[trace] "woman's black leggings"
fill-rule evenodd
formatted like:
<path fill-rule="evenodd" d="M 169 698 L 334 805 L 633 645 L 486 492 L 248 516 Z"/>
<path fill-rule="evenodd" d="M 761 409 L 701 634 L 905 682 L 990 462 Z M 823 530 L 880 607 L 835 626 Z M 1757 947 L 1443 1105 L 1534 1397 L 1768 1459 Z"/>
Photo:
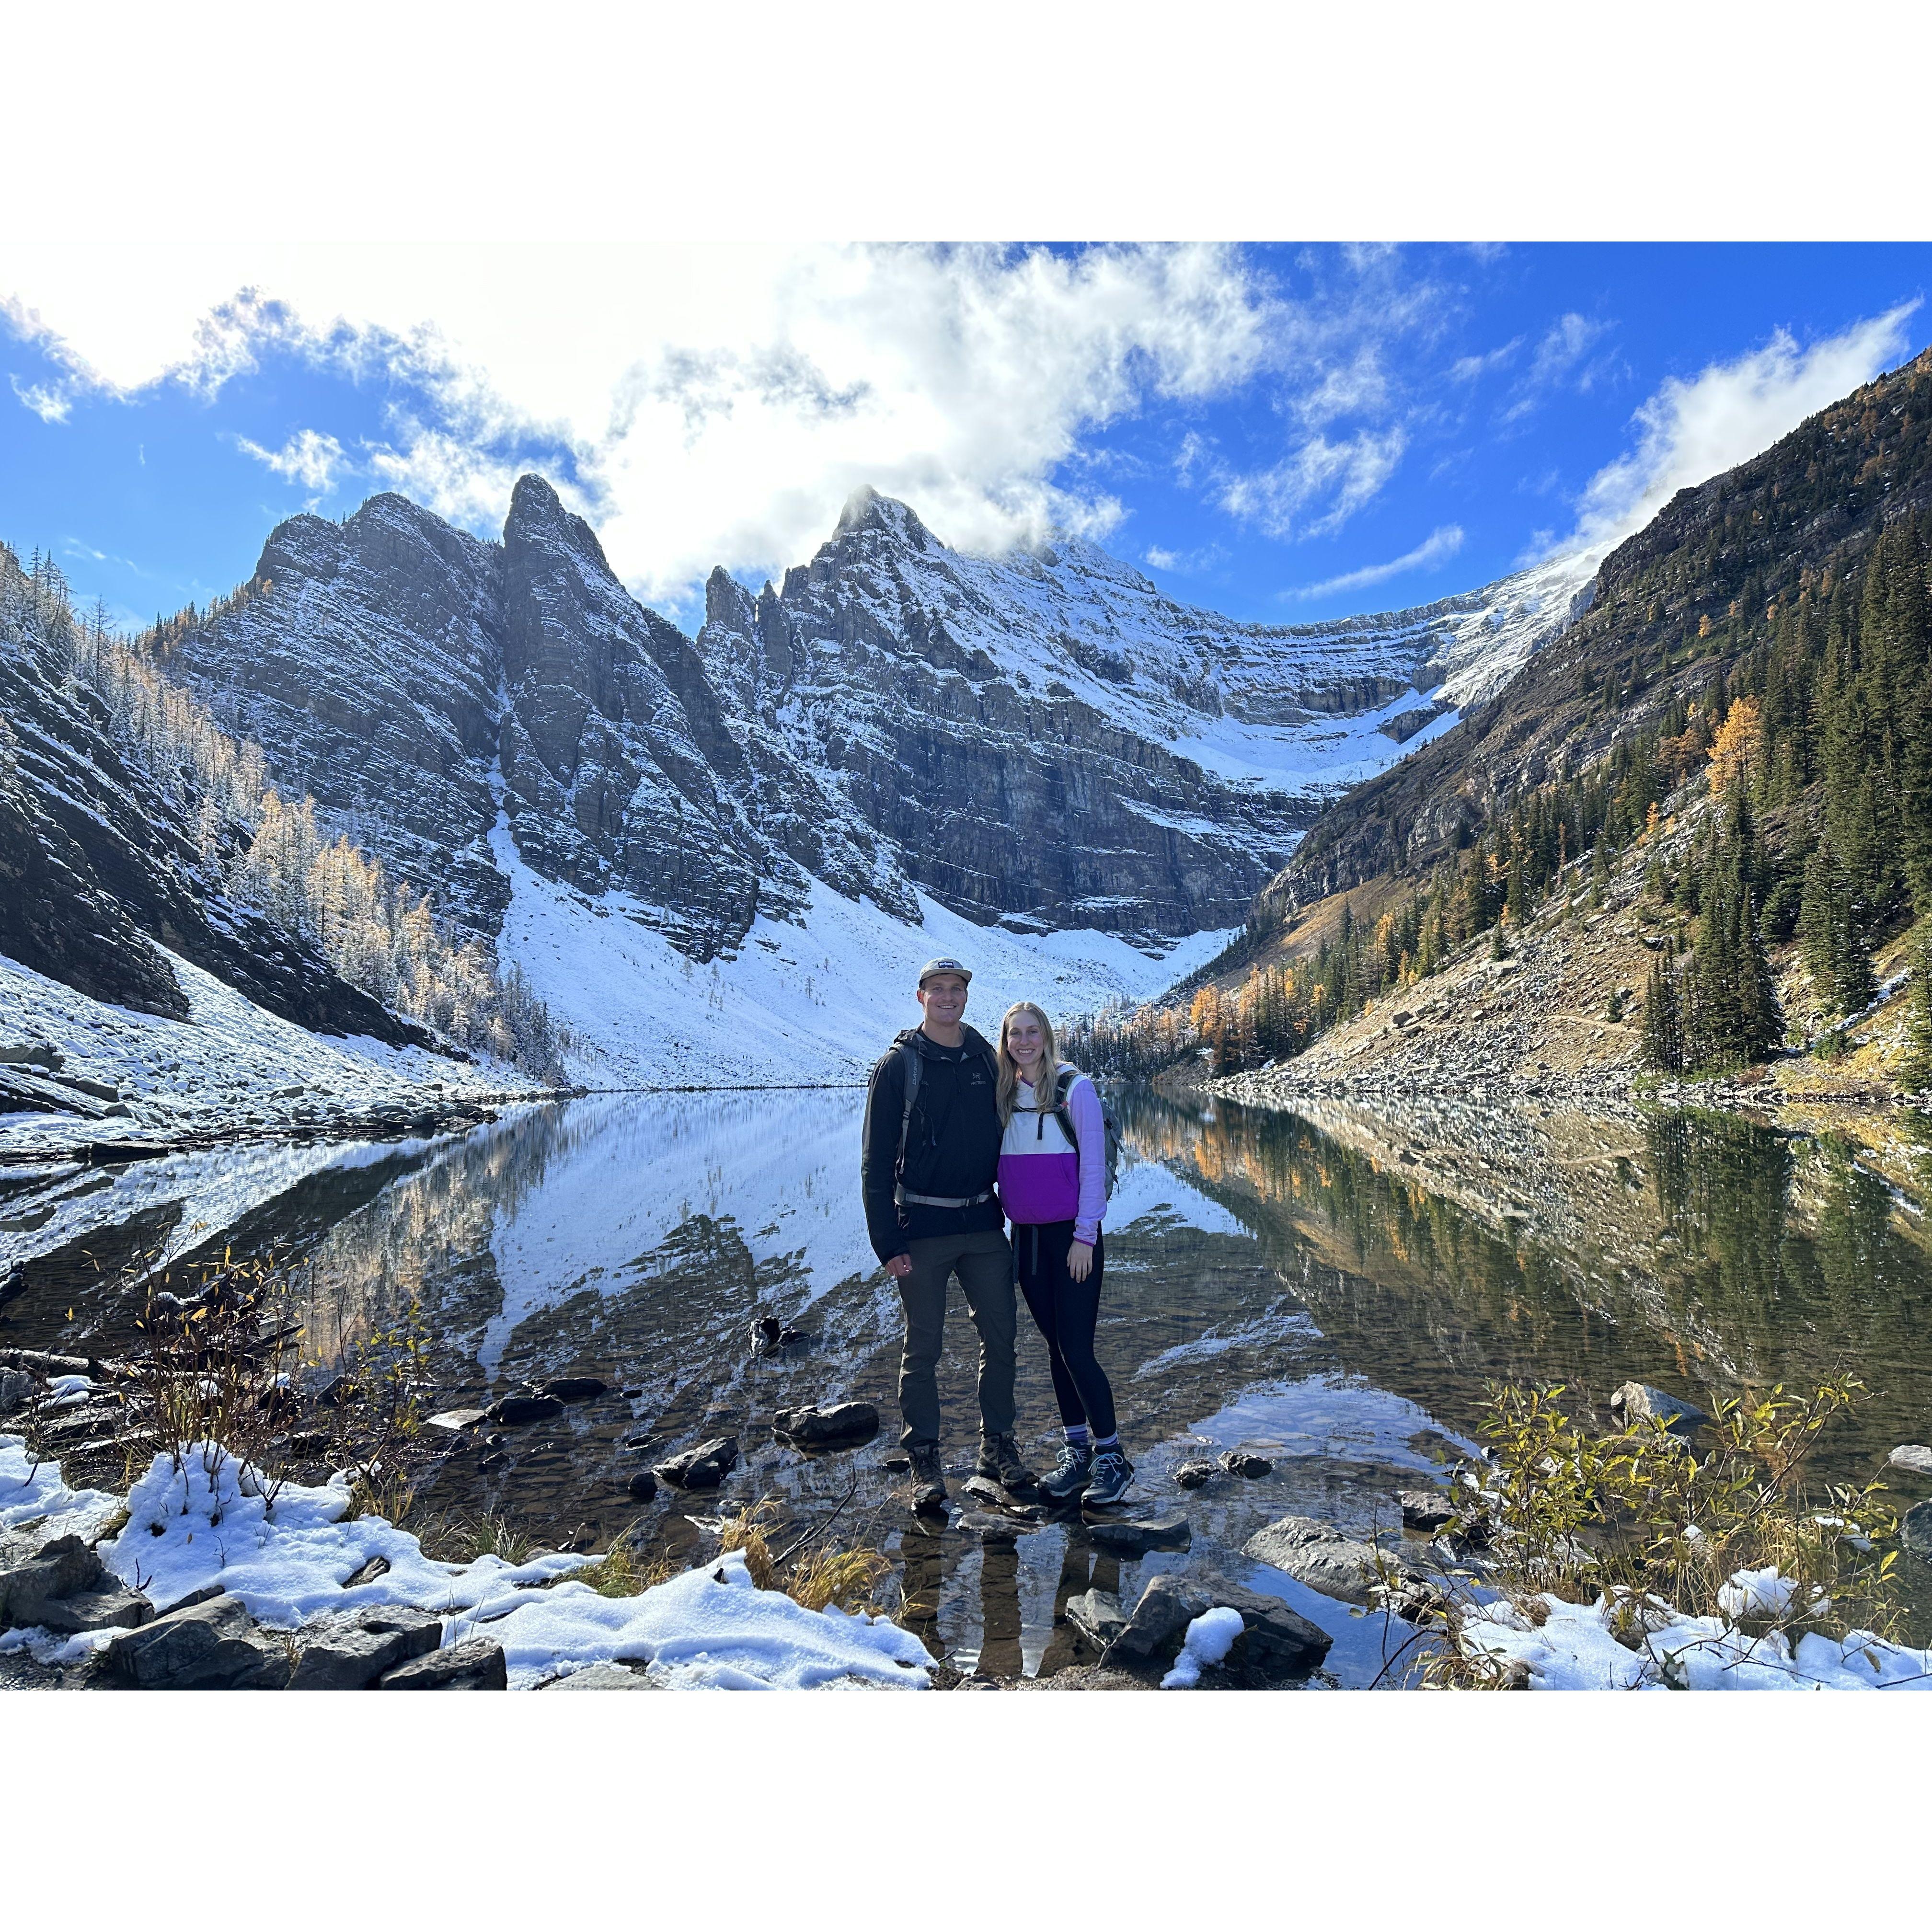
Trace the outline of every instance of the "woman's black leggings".
<path fill-rule="evenodd" d="M 1115 1433 L 1116 1421 L 1111 1387 L 1094 1354 L 1094 1342 L 1104 1271 L 1104 1234 L 1096 1239 L 1090 1271 L 1084 1282 L 1074 1282 L 1067 1274 L 1066 1262 L 1075 1224 L 1070 1222 L 1013 1227 L 1012 1237 L 1021 1288 L 1036 1324 L 1048 1345 L 1053 1384 L 1064 1424 L 1071 1426 L 1085 1423 L 1095 1438 L 1105 1439 Z"/>

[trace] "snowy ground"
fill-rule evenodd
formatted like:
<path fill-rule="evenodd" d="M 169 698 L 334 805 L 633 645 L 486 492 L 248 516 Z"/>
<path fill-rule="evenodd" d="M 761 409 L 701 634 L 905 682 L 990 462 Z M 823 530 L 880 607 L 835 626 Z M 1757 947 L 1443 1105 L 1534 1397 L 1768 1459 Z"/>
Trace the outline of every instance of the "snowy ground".
<path fill-rule="evenodd" d="M 165 1609 L 201 1588 L 218 1583 L 266 1626 L 291 1630 L 320 1612 L 403 1604 L 443 1615 L 445 1646 L 481 1634 L 504 1646 L 512 1688 L 525 1688 L 601 1661 L 641 1660 L 668 1688 L 806 1688 L 861 1682 L 899 1688 L 926 1688 L 929 1656 L 915 1636 L 883 1618 L 808 1610 L 781 1593 L 756 1590 L 737 1553 L 629 1598 L 608 1598 L 568 1576 L 586 1558 L 548 1552 L 517 1566 L 491 1554 L 462 1564 L 428 1558 L 414 1536 L 373 1515 L 350 1519 L 346 1478 L 319 1486 L 284 1484 L 271 1502 L 231 1458 L 202 1446 L 187 1452 L 181 1469 L 160 1455 L 128 1496 L 126 1526 L 98 1549 L 110 1570 Z M 72 1532 L 96 1536 L 120 1506 L 119 1498 L 65 1489 L 52 1465 L 31 1466 L 16 1436 L 0 1436 L 0 1528 L 38 1518 L 37 1541 Z M 26 1649 L 42 1663 L 71 1663 L 113 1640 L 112 1630 L 64 1640 L 37 1630 L 0 1636 L 0 1649 Z M 347 1589 L 344 1582 L 377 1555 L 391 1566 L 382 1576 Z"/>
<path fill-rule="evenodd" d="M 921 1018 L 914 994 L 919 965 L 940 954 L 960 957 L 974 973 L 967 1018 L 991 1034 L 1008 1004 L 1031 998 L 1057 1016 L 1090 1010 L 1114 998 L 1148 999 L 1214 956 L 1234 935 L 1228 930 L 1196 934 L 1154 959 L 1111 934 L 1082 930 L 1030 936 L 975 925 L 922 898 L 923 926 L 904 926 L 866 900 L 854 903 L 819 885 L 802 926 L 759 918 L 734 959 L 700 967 L 629 916 L 620 895 L 592 902 L 538 876 L 521 861 L 505 827 L 494 836 L 496 860 L 513 886 L 502 940 L 504 956 L 520 964 L 549 1008 L 583 1042 L 570 1058 L 572 1075 L 592 1086 L 739 1086 L 842 1084 L 860 1079 L 896 1030 Z"/>
<path fill-rule="evenodd" d="M 64 1057 L 63 1072 L 118 1088 L 128 1114 L 100 1121 L 64 1114 L 0 1115 L 0 1162 L 9 1152 L 53 1150 L 105 1138 L 213 1133 L 316 1124 L 356 1110 L 540 1094 L 534 1082 L 502 1064 L 470 1064 L 416 1048 L 394 1048 L 370 1039 L 316 1035 L 260 1007 L 230 986 L 172 954 L 167 956 L 190 1002 L 190 1018 L 181 1022 L 95 1000 L 59 982 L 0 957 L 0 1043 L 49 1043 Z"/>

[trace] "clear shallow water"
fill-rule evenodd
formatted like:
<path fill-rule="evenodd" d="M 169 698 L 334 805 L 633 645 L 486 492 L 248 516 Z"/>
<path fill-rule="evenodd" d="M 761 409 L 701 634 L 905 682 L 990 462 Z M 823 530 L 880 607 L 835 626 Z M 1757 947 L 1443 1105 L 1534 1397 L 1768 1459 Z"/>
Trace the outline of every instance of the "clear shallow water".
<path fill-rule="evenodd" d="M 638 1517 L 628 1475 L 705 1433 L 737 1432 L 745 1458 L 721 1497 L 657 1501 L 644 1512 L 658 1547 L 695 1558 L 717 1514 L 759 1501 L 801 1530 L 838 1508 L 839 1538 L 862 1532 L 892 1555 L 914 1628 L 959 1666 L 1051 1672 L 1072 1654 L 1060 1606 L 1091 1586 L 1135 1596 L 1154 1568 L 1210 1568 L 1281 1594 L 1336 1636 L 1327 1675 L 1363 1684 L 1382 1670 L 1384 1628 L 1240 1556 L 1255 1528 L 1291 1510 L 1361 1531 L 1394 1520 L 1394 1495 L 1456 1457 L 1494 1380 L 1563 1382 L 1607 1424 L 1609 1391 L 1635 1377 L 1702 1400 L 1855 1367 L 1877 1394 L 1829 1448 L 1832 1473 L 1862 1475 L 1896 1442 L 1932 1438 L 1932 1258 L 1917 1216 L 1844 1147 L 1703 1115 L 1620 1120 L 1511 1108 L 1313 1106 L 1299 1114 L 1120 1095 L 1132 1165 L 1109 1212 L 1108 1281 L 1100 1346 L 1144 1493 L 1190 1514 L 1192 1548 L 1131 1562 L 1105 1556 L 1077 1528 L 1048 1524 L 1004 1546 L 909 1521 L 897 1480 L 878 1466 L 896 1434 L 897 1302 L 866 1245 L 856 1186 L 860 1094 L 826 1092 L 598 1097 L 530 1110 L 459 1137 L 400 1146 L 236 1150 L 11 1186 L 0 1198 L 0 1264 L 25 1264 L 0 1316 L 0 1344 L 112 1349 L 126 1340 L 139 1296 L 114 1284 L 131 1255 L 269 1249 L 311 1263 L 308 1346 L 318 1354 L 419 1304 L 434 1339 L 439 1406 L 480 1403 L 515 1384 L 579 1372 L 639 1393 L 574 1408 L 559 1424 L 512 1432 L 498 1459 L 468 1446 L 446 1464 L 425 1502 L 447 1512 L 505 1511 L 546 1541 L 602 1544 Z M 878 1403 L 886 1429 L 860 1450 L 809 1460 L 775 1442 L 765 1424 L 780 1406 L 849 1397 Z M 956 1299 L 940 1379 L 952 1459 L 962 1472 L 974 1442 L 971 1330 Z M 1176 1462 L 1240 1444 L 1272 1456 L 1274 1474 L 1182 1493 L 1170 1481 Z M 1022 1437 L 1044 1462 L 1055 1421 L 1042 1352 L 1022 1316 Z M 776 1361 L 752 1356 L 750 1325 L 768 1312 L 819 1338 Z M 1932 1486 L 1900 1478 L 1901 1502 Z"/>

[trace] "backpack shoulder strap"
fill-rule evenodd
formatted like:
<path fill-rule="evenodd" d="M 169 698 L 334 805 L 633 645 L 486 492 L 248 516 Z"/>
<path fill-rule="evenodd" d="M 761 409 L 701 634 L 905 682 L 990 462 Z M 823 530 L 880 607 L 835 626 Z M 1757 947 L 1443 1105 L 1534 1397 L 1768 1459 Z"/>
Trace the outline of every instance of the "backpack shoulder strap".
<path fill-rule="evenodd" d="M 921 1077 L 921 1058 L 916 1048 L 908 1040 L 902 1040 L 897 1044 L 902 1064 L 904 1096 L 899 1138 L 897 1168 L 902 1172 L 909 1136 L 910 1126 Z"/>
<path fill-rule="evenodd" d="M 1078 1142 L 1069 1103 L 1072 1088 L 1080 1076 L 1078 1069 L 1063 1066 L 1057 1072 L 1053 1112 L 1060 1126 L 1076 1154 L 1078 1150 Z"/>

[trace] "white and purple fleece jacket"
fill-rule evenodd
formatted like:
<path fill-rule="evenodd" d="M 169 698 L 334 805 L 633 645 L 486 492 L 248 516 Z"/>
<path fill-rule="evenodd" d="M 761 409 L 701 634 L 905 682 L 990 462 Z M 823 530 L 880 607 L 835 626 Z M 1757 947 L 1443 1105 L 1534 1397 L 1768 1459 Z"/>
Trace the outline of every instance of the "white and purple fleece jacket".
<path fill-rule="evenodd" d="M 1097 1238 L 1106 1206 L 1106 1132 L 1100 1100 L 1093 1082 L 1082 1074 L 1072 1082 L 1066 1101 L 1078 1142 L 1078 1151 L 1068 1140 L 1052 1108 L 1034 1112 L 1034 1088 L 1023 1081 L 1018 1084 L 1013 1113 L 1004 1131 L 998 1166 L 998 1191 L 1006 1214 L 1016 1226 L 1073 1221 L 1075 1240 L 1091 1245 Z"/>

